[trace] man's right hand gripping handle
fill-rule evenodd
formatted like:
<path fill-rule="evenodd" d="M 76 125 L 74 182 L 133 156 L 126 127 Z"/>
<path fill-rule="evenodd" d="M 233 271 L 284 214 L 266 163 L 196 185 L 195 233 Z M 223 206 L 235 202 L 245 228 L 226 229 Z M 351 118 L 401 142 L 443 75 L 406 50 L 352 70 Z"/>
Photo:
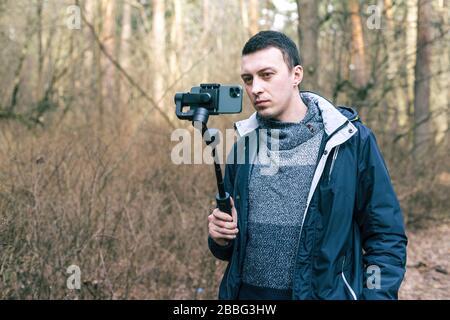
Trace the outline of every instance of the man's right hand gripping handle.
<path fill-rule="evenodd" d="M 218 244 L 222 246 L 226 246 L 230 240 L 234 239 L 239 231 L 237 228 L 237 212 L 235 208 L 233 199 L 230 196 L 231 206 L 231 210 L 232 216 L 228 213 L 220 211 L 219 208 L 214 209 L 214 211 L 208 217 L 209 225 L 208 223 L 209 236 Z"/>

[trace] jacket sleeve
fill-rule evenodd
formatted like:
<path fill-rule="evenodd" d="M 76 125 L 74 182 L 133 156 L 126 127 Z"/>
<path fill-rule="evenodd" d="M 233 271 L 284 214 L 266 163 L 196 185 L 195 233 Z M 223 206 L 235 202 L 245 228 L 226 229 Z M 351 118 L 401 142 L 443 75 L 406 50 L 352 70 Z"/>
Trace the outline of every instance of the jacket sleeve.
<path fill-rule="evenodd" d="M 407 236 L 406 238 L 401 209 L 392 185 L 389 174 L 373 133 L 367 128 L 362 126 L 359 163 L 358 164 L 358 184 L 356 196 L 356 220 L 359 225 L 364 253 L 363 258 L 364 268 L 363 299 L 397 299 L 399 289 L 405 273 Z"/>
<path fill-rule="evenodd" d="M 225 190 L 231 195 L 233 195 L 234 185 L 235 167 L 236 161 L 235 145 L 227 159 L 227 163 L 225 167 L 224 184 Z M 235 240 L 230 240 L 227 246 L 222 246 L 218 244 L 208 235 L 208 245 L 209 249 L 214 256 L 220 260 L 229 261 L 231 257 L 233 251 L 233 247 Z"/>

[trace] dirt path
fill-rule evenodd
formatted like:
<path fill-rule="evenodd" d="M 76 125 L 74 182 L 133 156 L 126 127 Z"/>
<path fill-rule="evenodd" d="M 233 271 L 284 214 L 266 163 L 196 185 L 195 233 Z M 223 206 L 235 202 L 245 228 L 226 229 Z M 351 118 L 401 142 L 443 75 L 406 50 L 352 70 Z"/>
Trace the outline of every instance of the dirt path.
<path fill-rule="evenodd" d="M 444 222 L 435 222 L 436 226 L 421 230 L 408 232 L 409 243 L 408 244 L 408 250 L 407 271 L 399 293 L 399 299 L 416 299 L 420 300 L 431 299 L 450 299 L 450 221 Z"/>

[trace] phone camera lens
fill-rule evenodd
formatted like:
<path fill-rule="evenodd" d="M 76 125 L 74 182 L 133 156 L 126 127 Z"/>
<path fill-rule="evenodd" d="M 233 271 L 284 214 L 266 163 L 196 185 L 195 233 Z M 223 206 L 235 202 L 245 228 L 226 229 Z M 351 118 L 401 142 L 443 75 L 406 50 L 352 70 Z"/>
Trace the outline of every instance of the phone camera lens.
<path fill-rule="evenodd" d="M 240 91 L 238 87 L 231 87 L 230 90 L 230 96 L 234 98 L 236 98 L 240 96 Z"/>

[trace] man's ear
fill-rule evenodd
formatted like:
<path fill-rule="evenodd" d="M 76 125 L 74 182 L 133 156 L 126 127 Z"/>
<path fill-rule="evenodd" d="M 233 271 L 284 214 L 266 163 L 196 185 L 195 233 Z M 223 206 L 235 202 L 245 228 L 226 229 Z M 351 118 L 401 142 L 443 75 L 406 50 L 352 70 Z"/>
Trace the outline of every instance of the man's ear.
<path fill-rule="evenodd" d="M 303 67 L 299 65 L 298 65 L 293 68 L 294 82 L 294 87 L 298 87 L 298 85 L 302 82 L 303 78 Z"/>

